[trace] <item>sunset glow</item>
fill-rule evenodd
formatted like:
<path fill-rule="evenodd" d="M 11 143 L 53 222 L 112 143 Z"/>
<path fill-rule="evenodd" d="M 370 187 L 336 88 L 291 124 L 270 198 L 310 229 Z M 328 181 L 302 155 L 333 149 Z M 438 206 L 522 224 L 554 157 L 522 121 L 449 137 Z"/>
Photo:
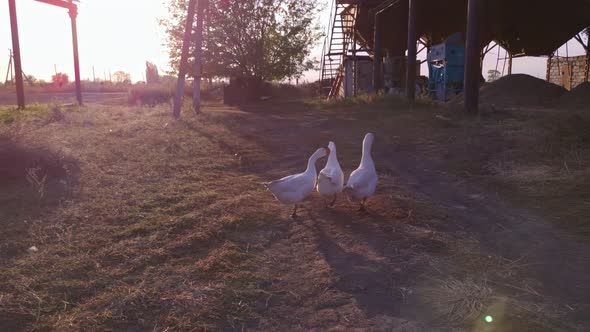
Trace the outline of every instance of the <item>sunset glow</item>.
<path fill-rule="evenodd" d="M 167 0 L 127 0 L 123 1 L 111 0 L 82 0 L 79 5 L 78 22 L 82 79 L 93 79 L 93 66 L 96 79 L 108 79 L 110 73 L 120 70 L 130 73 L 133 81 L 144 81 L 145 61 L 154 62 L 163 73 L 169 70 L 167 49 L 163 46 L 166 36 L 158 21 L 167 15 Z M 70 25 L 66 10 L 30 0 L 21 0 L 17 3 L 23 67 L 24 72 L 40 79 L 49 80 L 55 69 L 73 76 L 73 70 Z M 12 48 L 10 37 L 10 24 L 8 18 L 8 6 L 6 1 L 1 1 L 0 6 L 0 74 L 3 80 L 7 68 L 9 48 Z M 546 58 L 533 58 L 527 57 L 514 59 L 514 73 L 525 73 L 544 78 Z M 484 62 L 483 72 L 496 67 L 497 49 L 490 51 Z M 577 42 L 571 40 L 567 48 L 570 55 L 583 55 L 583 50 Z M 319 22 L 324 26 L 328 21 L 330 5 L 326 5 Z M 320 59 L 322 41 L 321 39 L 311 56 Z M 312 81 L 318 77 L 316 72 L 306 72 L 305 80 Z M 564 56 L 567 50 L 563 46 L 559 51 Z M 427 67 L 423 64 L 422 74 L 427 74 Z M 425 52 L 417 56 L 424 60 Z"/>
<path fill-rule="evenodd" d="M 145 1 L 141 0 L 127 0 L 123 1 L 111 0 L 84 0 L 79 3 L 78 28 L 82 79 L 93 79 L 93 65 L 96 78 L 103 79 L 118 70 L 129 72 L 134 81 L 143 80 L 145 61 L 155 62 L 161 69 L 167 70 L 168 66 L 167 52 L 163 44 L 164 35 L 157 21 L 167 14 L 167 8 L 162 0 Z M 47 81 L 54 73 L 54 64 L 60 72 L 73 74 L 72 45 L 70 23 L 67 10 L 31 0 L 18 0 L 17 4 L 23 68 L 24 73 Z M 8 52 L 12 46 L 10 38 L 10 23 L 8 17 L 8 4 L 3 0 L 0 4 L 0 72 L 3 81 L 8 62 Z"/>

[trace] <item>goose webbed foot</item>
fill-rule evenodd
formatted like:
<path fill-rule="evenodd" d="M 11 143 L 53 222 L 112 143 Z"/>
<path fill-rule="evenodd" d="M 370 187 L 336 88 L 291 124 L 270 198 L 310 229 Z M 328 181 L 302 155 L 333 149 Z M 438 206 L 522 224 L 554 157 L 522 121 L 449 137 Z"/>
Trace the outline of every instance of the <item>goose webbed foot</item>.
<path fill-rule="evenodd" d="M 298 206 L 296 204 L 293 211 L 292 215 L 291 213 L 291 218 L 293 219 L 297 218 L 297 210 Z"/>
<path fill-rule="evenodd" d="M 334 206 L 337 199 L 337 194 L 334 194 L 334 196 L 333 200 L 329 203 L 328 207 L 330 207 L 330 208 Z"/>
<path fill-rule="evenodd" d="M 367 212 L 366 205 L 366 198 L 361 201 L 360 206 L 358 210 L 360 212 Z"/>

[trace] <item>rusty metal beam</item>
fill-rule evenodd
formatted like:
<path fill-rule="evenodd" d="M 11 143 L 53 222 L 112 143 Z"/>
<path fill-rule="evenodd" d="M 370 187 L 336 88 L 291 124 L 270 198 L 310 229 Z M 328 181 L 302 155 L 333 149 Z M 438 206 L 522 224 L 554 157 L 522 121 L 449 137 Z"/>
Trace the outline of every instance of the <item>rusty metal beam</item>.
<path fill-rule="evenodd" d="M 73 9 L 77 10 L 77 5 L 74 3 L 70 1 L 60 0 L 34 0 L 36 1 L 52 5 L 68 9 Z"/>
<path fill-rule="evenodd" d="M 415 87 L 416 77 L 417 38 L 417 10 L 418 0 L 409 0 L 408 26 L 407 49 L 406 76 L 406 96 L 409 102 L 413 103 L 415 99 L 416 85 Z"/>
<path fill-rule="evenodd" d="M 11 28 L 12 35 L 13 53 L 13 58 L 15 71 L 16 87 L 17 98 L 18 108 L 23 109 L 25 105 L 24 86 L 22 68 L 19 39 L 16 6 L 15 0 L 9 0 L 9 8 Z"/>
<path fill-rule="evenodd" d="M 382 77 L 383 67 L 382 62 L 383 54 L 382 56 L 381 37 L 381 30 L 382 28 L 380 23 L 381 19 L 378 13 L 374 17 L 374 38 L 373 45 L 374 43 L 373 70 L 373 86 L 374 90 L 377 95 L 382 88 Z"/>
<path fill-rule="evenodd" d="M 468 7 L 467 32 L 467 37 L 465 61 L 464 86 L 465 103 L 464 106 L 466 112 L 471 113 L 478 113 L 479 95 L 479 89 L 481 72 L 480 63 L 480 43 L 479 36 L 480 0 L 468 0 Z"/>
<path fill-rule="evenodd" d="M 82 106 L 83 101 L 82 100 L 82 96 L 80 68 L 79 56 L 78 45 L 77 26 L 76 22 L 77 12 L 77 8 L 75 7 L 69 9 L 69 15 L 71 20 L 71 24 L 73 45 L 74 66 L 75 74 L 76 97 L 79 105 Z"/>

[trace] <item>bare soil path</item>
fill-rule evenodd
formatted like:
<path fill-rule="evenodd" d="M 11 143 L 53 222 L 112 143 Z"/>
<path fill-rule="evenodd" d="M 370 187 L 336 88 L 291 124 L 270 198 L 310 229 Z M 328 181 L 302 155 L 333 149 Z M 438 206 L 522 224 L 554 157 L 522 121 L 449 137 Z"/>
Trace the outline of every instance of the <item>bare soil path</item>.
<path fill-rule="evenodd" d="M 454 306 L 453 301 L 483 302 L 481 311 L 495 316 L 494 325 L 482 326 L 483 315 L 459 322 L 466 329 L 529 330 L 580 329 L 590 323 L 583 313 L 589 308 L 590 290 L 586 272 L 590 267 L 588 242 L 572 236 L 566 231 L 533 212 L 509 202 L 497 192 L 445 171 L 444 164 L 428 158 L 415 143 L 391 143 L 393 139 L 415 134 L 402 117 L 396 120 L 362 117 L 358 119 L 345 112 L 322 115 L 306 113 L 295 115 L 275 111 L 271 115 L 251 113 L 240 120 L 240 128 L 247 128 L 249 123 L 265 123 L 266 130 L 259 128 L 257 134 L 279 160 L 265 171 L 267 179 L 301 166 L 291 160 L 303 160 L 316 143 L 335 139 L 339 148 L 341 163 L 349 171 L 356 165 L 363 132 L 372 131 L 385 141 L 376 145 L 374 153 L 381 174 L 380 193 L 373 199 L 369 215 L 358 214 L 350 203 L 341 200 L 334 209 L 326 209 L 315 199 L 302 219 L 294 222 L 286 221 L 274 231 L 278 239 L 264 251 L 261 263 L 269 277 L 263 284 L 269 296 L 264 306 L 269 311 L 260 327 L 267 329 L 324 329 L 332 326 L 337 329 L 416 330 L 446 329 L 458 326 L 452 309 L 441 310 L 440 306 Z M 456 280 L 466 288 L 473 282 L 472 289 L 454 289 L 446 283 Z M 454 299 L 452 292 L 466 292 L 463 299 Z M 429 292 L 444 296 L 445 292 L 451 299 L 437 298 Z"/>

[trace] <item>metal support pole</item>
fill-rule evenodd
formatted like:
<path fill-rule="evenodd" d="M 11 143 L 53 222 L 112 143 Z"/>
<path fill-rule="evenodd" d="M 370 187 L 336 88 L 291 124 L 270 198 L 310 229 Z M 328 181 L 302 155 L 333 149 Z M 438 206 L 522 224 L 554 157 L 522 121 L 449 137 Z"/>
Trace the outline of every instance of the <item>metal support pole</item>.
<path fill-rule="evenodd" d="M 74 65 L 75 76 L 76 96 L 79 105 L 82 106 L 83 101 L 82 100 L 82 94 L 80 72 L 79 54 L 78 47 L 77 24 L 76 25 L 77 10 L 76 6 L 69 9 L 69 15 L 71 19 L 71 24 L 73 45 Z"/>
<path fill-rule="evenodd" d="M 408 36 L 407 45 L 408 55 L 406 69 L 406 96 L 409 102 L 413 103 L 415 99 L 416 64 L 417 48 L 417 32 L 416 28 L 417 8 L 418 0 L 409 0 L 408 27 Z"/>
<path fill-rule="evenodd" d="M 353 82 L 352 80 L 353 88 L 353 96 L 357 96 L 358 88 L 357 90 L 358 82 L 357 80 L 358 78 L 357 53 L 357 45 L 356 22 L 356 10 L 355 12 L 353 21 L 352 34 L 352 58 L 353 58 L 352 62 Z"/>
<path fill-rule="evenodd" d="M 508 75 L 511 75 L 512 74 L 513 64 L 513 57 L 511 53 L 509 53 L 508 71 Z"/>
<path fill-rule="evenodd" d="M 9 0 L 9 9 L 11 25 L 12 36 L 13 52 L 13 58 L 15 70 L 16 88 L 18 108 L 22 109 L 25 108 L 24 84 L 23 80 L 22 71 L 22 67 L 20 51 L 17 16 L 15 0 Z"/>
<path fill-rule="evenodd" d="M 376 95 L 382 89 L 381 82 L 382 73 L 383 69 L 382 62 L 381 29 L 380 26 L 381 24 L 380 13 L 376 13 L 374 17 L 374 45 L 373 68 L 373 85 Z"/>
<path fill-rule="evenodd" d="M 186 21 L 185 26 L 185 31 L 184 35 L 179 66 L 179 70 L 176 93 L 175 96 L 173 113 L 176 118 L 179 118 L 180 116 L 182 106 L 187 68 L 188 64 L 187 64 L 189 49 L 190 40 L 193 23 L 196 4 L 196 0 L 190 0 L 189 2 Z"/>
<path fill-rule="evenodd" d="M 203 30 L 204 9 L 207 5 L 208 0 L 198 0 L 197 11 L 197 20 L 195 36 L 195 60 L 193 72 L 194 81 L 193 82 L 193 108 L 196 114 L 200 112 L 201 105 L 201 91 L 202 59 Z"/>
<path fill-rule="evenodd" d="M 481 69 L 479 65 L 480 50 L 479 33 L 479 0 L 468 0 L 468 6 L 467 29 L 467 40 L 465 62 L 464 87 L 465 95 L 465 111 L 471 113 L 478 113 L 479 93 L 479 82 L 481 74 Z"/>
<path fill-rule="evenodd" d="M 552 60 L 553 54 L 550 54 L 547 61 L 546 76 L 546 81 L 549 82 L 551 81 L 551 76 L 552 64 Z"/>

